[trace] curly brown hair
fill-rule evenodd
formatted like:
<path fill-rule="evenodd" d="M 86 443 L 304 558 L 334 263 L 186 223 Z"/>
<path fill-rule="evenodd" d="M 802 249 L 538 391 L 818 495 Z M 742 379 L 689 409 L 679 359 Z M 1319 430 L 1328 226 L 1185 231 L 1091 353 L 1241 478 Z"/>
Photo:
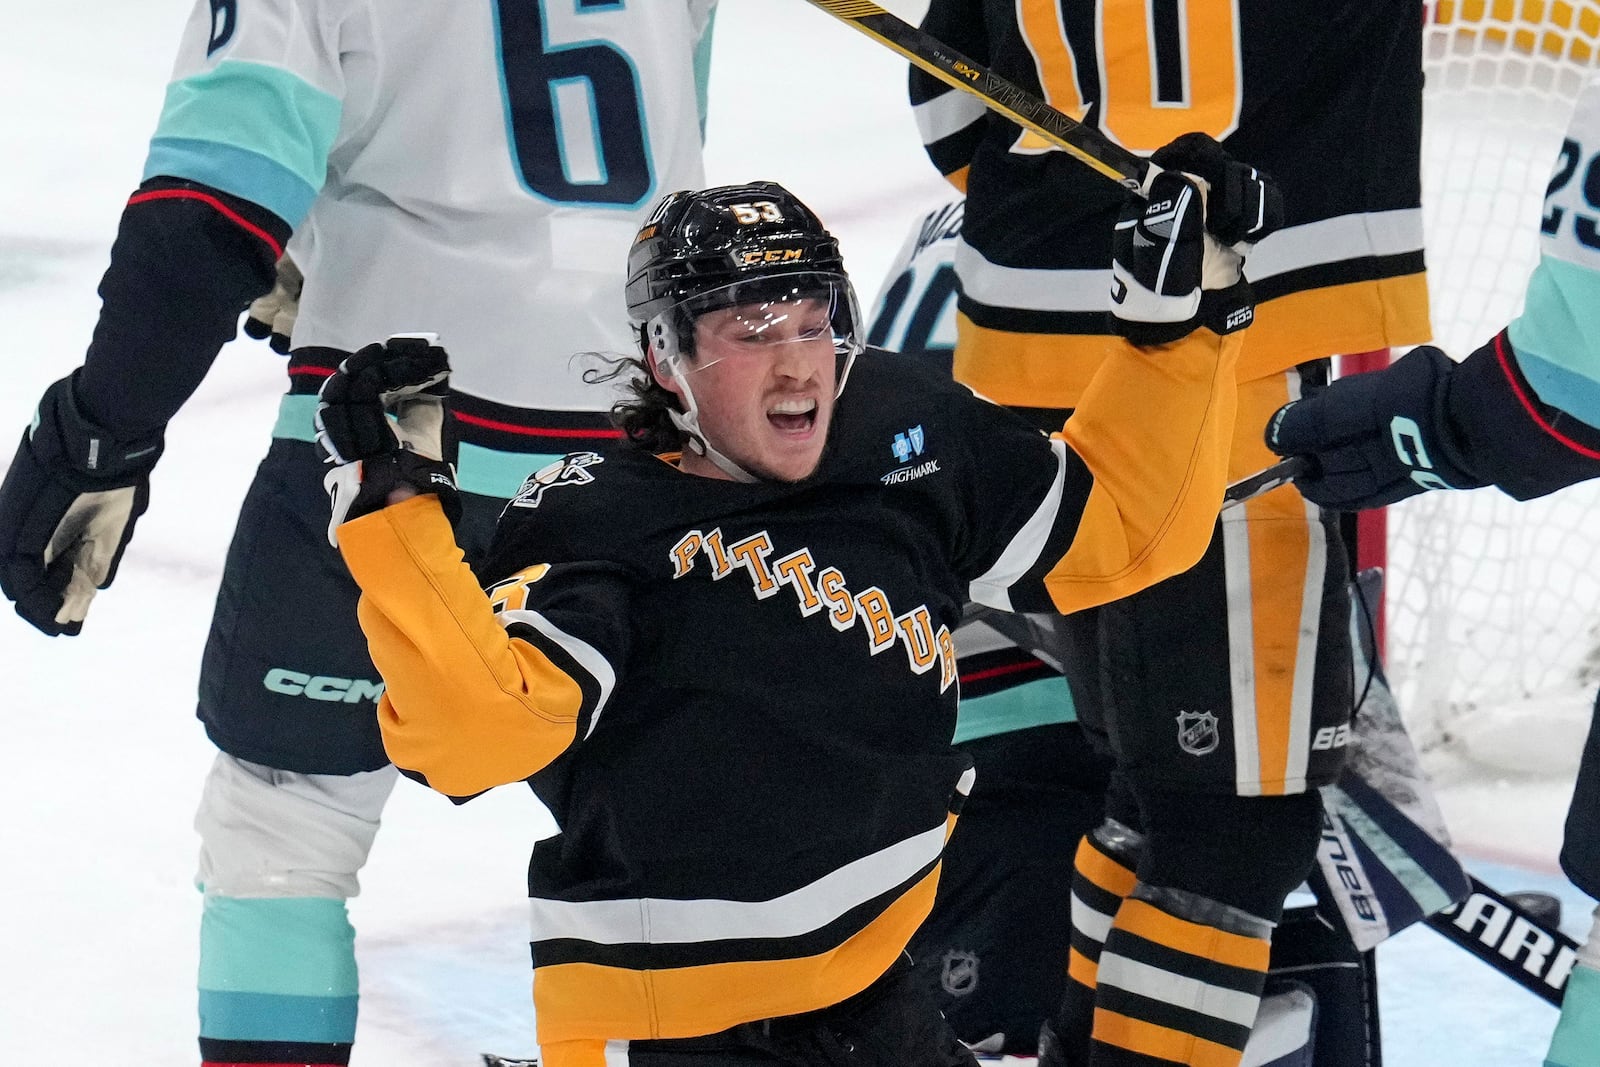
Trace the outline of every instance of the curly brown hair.
<path fill-rule="evenodd" d="M 687 442 L 686 436 L 671 419 L 671 412 L 682 412 L 678 397 L 657 382 L 642 357 L 597 356 L 597 360 L 605 364 L 605 369 L 591 368 L 583 372 L 583 380 L 588 384 L 600 384 L 624 379 L 621 385 L 630 395 L 614 404 L 608 413 L 612 424 L 622 431 L 626 440 L 652 453 L 681 451 Z"/>

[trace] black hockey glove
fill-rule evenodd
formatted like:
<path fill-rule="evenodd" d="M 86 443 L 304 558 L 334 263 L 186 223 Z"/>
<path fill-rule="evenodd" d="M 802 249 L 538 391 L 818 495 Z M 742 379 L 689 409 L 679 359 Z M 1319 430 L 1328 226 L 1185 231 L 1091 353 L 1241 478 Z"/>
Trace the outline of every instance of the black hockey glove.
<path fill-rule="evenodd" d="M 1220 334 L 1242 329 L 1253 320 L 1253 294 L 1242 273 L 1243 261 L 1253 244 L 1283 225 L 1281 195 L 1272 180 L 1249 166 L 1232 160 L 1217 142 L 1204 134 L 1187 134 L 1156 152 L 1151 160 L 1164 169 L 1151 183 L 1148 201 L 1131 200 L 1124 208 L 1113 236 L 1112 316 L 1115 330 L 1139 346 L 1172 343 L 1203 325 Z"/>
<path fill-rule="evenodd" d="M 287 253 L 277 260 L 275 284 L 270 291 L 254 300 L 249 306 L 243 328 L 247 336 L 259 340 L 268 340 L 270 347 L 280 354 L 288 354 L 303 285 L 303 277 L 297 265 Z"/>
<path fill-rule="evenodd" d="M 315 418 L 318 442 L 335 468 L 323 479 L 333 508 L 328 534 L 330 544 L 337 546 L 336 528 L 344 522 L 384 507 L 392 490 L 407 485 L 420 494 L 436 494 L 453 524 L 460 516 L 461 506 L 452 466 L 446 461 L 443 434 L 449 367 L 446 351 L 432 343 L 432 335 L 401 335 L 361 349 L 344 360 L 337 371 L 323 384 Z"/>
<path fill-rule="evenodd" d="M 1312 459 L 1312 471 L 1295 479 L 1302 494 L 1318 505 L 1340 511 L 1385 506 L 1432 488 L 1468 489 L 1487 484 L 1472 473 L 1447 414 L 1447 385 L 1456 365 L 1437 347 L 1418 347 L 1384 370 L 1344 377 L 1281 408 L 1267 424 L 1266 444 L 1281 455 L 1301 455 Z"/>
<path fill-rule="evenodd" d="M 76 373 L 48 387 L 0 487 L 0 587 L 24 619 L 48 635 L 78 635 L 95 592 L 110 585 L 137 521 L 149 504 L 149 474 L 164 449 L 161 430 L 133 439 L 118 439 L 87 418 L 73 394 Z"/>

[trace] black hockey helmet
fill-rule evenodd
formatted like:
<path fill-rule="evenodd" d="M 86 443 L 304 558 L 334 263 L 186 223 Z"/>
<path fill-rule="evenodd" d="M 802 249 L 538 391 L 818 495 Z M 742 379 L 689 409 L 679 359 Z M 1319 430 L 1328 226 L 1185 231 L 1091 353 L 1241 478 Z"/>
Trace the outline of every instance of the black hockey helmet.
<path fill-rule="evenodd" d="M 671 413 L 674 423 L 687 435 L 690 445 L 740 481 L 753 478 L 707 440 L 699 425 L 698 406 L 690 379 L 715 362 L 696 357 L 696 322 L 703 313 L 735 308 L 735 327 L 757 336 L 802 314 L 811 323 L 819 302 L 827 317 L 814 328 L 831 332 L 836 359 L 835 396 L 843 390 L 855 358 L 862 350 L 858 306 L 836 241 L 810 208 L 776 182 L 757 183 L 672 193 L 658 203 L 634 241 L 628 259 L 626 302 L 655 376 L 676 381 L 682 409 Z M 806 334 L 792 340 L 808 340 L 817 336 L 808 325 Z"/>
<path fill-rule="evenodd" d="M 845 276 L 838 243 L 809 208 L 776 182 L 755 183 L 672 193 L 661 200 L 636 237 L 628 258 L 626 300 L 630 317 L 641 325 L 682 302 L 745 281 L 810 274 Z"/>

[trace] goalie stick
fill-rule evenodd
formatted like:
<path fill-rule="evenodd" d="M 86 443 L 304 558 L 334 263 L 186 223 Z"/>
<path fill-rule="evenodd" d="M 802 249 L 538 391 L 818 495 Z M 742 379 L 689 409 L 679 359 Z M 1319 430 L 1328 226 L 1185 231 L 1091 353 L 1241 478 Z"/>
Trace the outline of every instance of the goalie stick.
<path fill-rule="evenodd" d="M 1559 1006 L 1580 945 L 1558 929 L 1545 925 L 1525 908 L 1472 876 L 1470 894 L 1465 901 L 1423 920 L 1433 930 L 1552 1005 Z"/>
<path fill-rule="evenodd" d="M 1087 126 L 1023 89 L 868 0 L 806 0 L 895 51 L 931 75 L 960 90 L 976 96 L 992 109 L 1064 150 L 1099 173 L 1136 194 L 1144 195 L 1150 181 L 1161 170 L 1148 160 L 1115 144 L 1093 127 Z"/>

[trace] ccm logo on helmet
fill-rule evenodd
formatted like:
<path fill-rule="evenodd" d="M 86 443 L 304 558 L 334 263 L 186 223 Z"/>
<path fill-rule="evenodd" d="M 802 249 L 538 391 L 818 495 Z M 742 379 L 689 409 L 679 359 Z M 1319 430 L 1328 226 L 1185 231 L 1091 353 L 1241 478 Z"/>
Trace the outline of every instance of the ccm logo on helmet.
<path fill-rule="evenodd" d="M 800 248 L 760 250 L 743 252 L 740 258 L 741 264 L 746 266 L 762 263 L 784 263 L 802 260 L 805 256 L 805 250 Z"/>
<path fill-rule="evenodd" d="M 273 669 L 268 672 L 263 681 L 264 688 L 272 692 L 289 696 L 303 696 L 309 699 L 327 702 L 355 703 L 363 700 L 377 701 L 383 694 L 386 685 L 381 681 L 375 682 L 326 676 L 312 676 L 284 669 Z"/>

